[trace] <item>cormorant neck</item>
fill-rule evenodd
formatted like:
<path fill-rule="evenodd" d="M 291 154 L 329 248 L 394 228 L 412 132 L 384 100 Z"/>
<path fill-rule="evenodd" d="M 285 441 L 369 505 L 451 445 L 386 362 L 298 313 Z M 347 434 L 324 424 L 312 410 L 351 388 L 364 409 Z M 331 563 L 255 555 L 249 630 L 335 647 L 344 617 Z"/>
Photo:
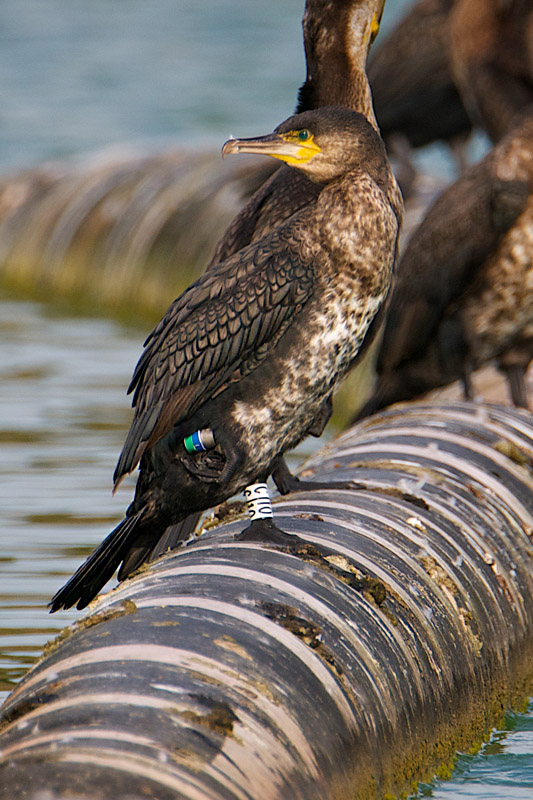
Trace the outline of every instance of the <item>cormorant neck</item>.
<path fill-rule="evenodd" d="M 364 115 L 375 130 L 379 131 L 374 113 L 370 87 L 366 73 L 366 64 L 370 43 L 370 35 L 373 13 L 373 3 L 369 3 L 367 8 L 350 9 L 349 4 L 325 3 L 307 0 L 303 21 L 304 42 L 307 70 L 306 80 L 299 93 L 297 113 L 328 105 L 336 105 L 350 108 Z"/>

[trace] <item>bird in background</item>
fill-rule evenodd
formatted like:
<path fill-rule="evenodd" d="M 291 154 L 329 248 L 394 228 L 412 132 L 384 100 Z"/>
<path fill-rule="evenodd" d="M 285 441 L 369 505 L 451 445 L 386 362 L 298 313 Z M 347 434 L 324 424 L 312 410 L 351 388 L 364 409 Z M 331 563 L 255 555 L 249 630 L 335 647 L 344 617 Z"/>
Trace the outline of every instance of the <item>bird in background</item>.
<path fill-rule="evenodd" d="M 377 45 L 371 51 L 368 67 L 368 77 L 372 90 L 374 108 L 381 132 L 391 154 L 399 156 L 400 164 L 406 166 L 405 152 L 412 148 L 420 148 L 438 141 L 447 143 L 456 159 L 460 172 L 466 168 L 464 147 L 472 130 L 472 123 L 456 86 L 452 71 L 450 51 L 450 16 L 455 0 L 419 0 L 409 8 L 385 38 L 381 37 Z M 402 183 L 402 190 L 414 176 L 414 168 L 408 163 Z"/>
<path fill-rule="evenodd" d="M 463 381 L 466 398 L 472 399 L 471 371 L 494 359 L 507 377 L 514 405 L 528 407 L 525 374 L 533 355 L 533 113 L 525 111 L 517 123 L 480 163 L 471 167 L 436 200 L 409 241 L 398 265 L 396 285 L 391 293 L 377 364 L 378 379 L 373 394 L 355 418 L 362 418 L 392 403 L 413 398 L 459 379 Z"/>
<path fill-rule="evenodd" d="M 533 8 L 528 0 L 452 0 L 449 13 L 450 58 L 453 75 L 465 105 L 476 124 L 483 126 L 495 145 L 492 151 L 438 197 L 414 233 L 399 261 L 396 286 L 391 296 L 377 364 L 378 380 L 373 394 L 355 418 L 361 418 L 393 402 L 411 399 L 461 378 L 467 398 L 472 398 L 471 371 L 494 359 L 507 377 L 513 404 L 528 407 L 525 373 L 532 357 L 533 167 L 532 117 L 533 113 Z"/>
<path fill-rule="evenodd" d="M 452 73 L 463 102 L 473 123 L 484 129 L 492 142 L 496 143 L 510 130 L 514 117 L 533 103 L 533 5 L 530 0 L 454 0 L 450 13 L 450 56 Z"/>
<path fill-rule="evenodd" d="M 220 503 L 252 484 L 267 481 L 286 451 L 299 443 L 314 425 L 335 387 L 363 351 L 368 334 L 385 301 L 391 281 L 399 231 L 398 216 L 389 199 L 394 182 L 381 138 L 363 115 L 344 108 L 328 107 L 292 116 L 267 136 L 227 141 L 222 153 L 262 153 L 279 159 L 310 177 L 320 188 L 314 199 L 266 234 L 209 269 L 174 302 L 146 341 L 129 388 L 133 393 L 134 417 L 114 474 L 115 486 L 139 465 L 135 496 L 124 518 L 50 601 L 51 612 L 72 606 L 85 607 L 119 567 L 118 580 L 123 580 L 148 559 L 168 527 L 192 514 Z M 243 532 L 244 537 L 284 541 L 296 538 L 279 531 L 271 519 L 257 518 Z M 189 444 L 202 434 L 210 440 L 210 449 L 198 452 Z"/>
<path fill-rule="evenodd" d="M 398 172 L 402 189 L 409 192 L 415 172 L 409 157 L 409 147 L 423 147 L 436 141 L 444 141 L 449 145 L 461 174 L 467 166 L 465 145 L 473 127 L 484 131 L 494 144 L 509 130 L 513 117 L 533 102 L 533 5 L 530 0 L 419 0 L 411 6 L 389 34 L 372 50 L 368 70 L 379 127 L 391 154 L 398 157 Z"/>

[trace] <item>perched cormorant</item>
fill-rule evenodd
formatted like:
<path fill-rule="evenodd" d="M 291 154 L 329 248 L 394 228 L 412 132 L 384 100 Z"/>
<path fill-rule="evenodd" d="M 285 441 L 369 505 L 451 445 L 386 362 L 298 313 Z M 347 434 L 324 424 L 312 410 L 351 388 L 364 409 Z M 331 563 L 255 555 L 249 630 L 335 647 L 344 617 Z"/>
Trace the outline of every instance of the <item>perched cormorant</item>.
<path fill-rule="evenodd" d="M 378 131 L 366 69 L 369 50 L 378 33 L 385 0 L 332 0 L 326 4 L 321 0 L 307 0 L 302 22 L 306 68 L 306 78 L 299 90 L 296 114 L 330 105 L 347 107 L 362 114 L 374 128 Z M 282 165 L 257 191 L 234 219 L 218 243 L 207 269 L 269 232 L 297 211 L 314 202 L 320 190 L 319 186 L 304 173 Z M 273 478 L 279 491 L 283 494 L 309 487 L 311 482 L 302 482 L 290 473 L 283 459 L 274 471 Z M 403 201 L 397 182 L 393 177 L 386 190 L 388 199 L 401 226 L 403 214 Z M 317 436 L 321 435 L 332 413 L 332 398 L 329 396 L 309 434 Z M 365 342 L 365 346 L 369 345 L 378 328 L 376 320 Z M 184 539 L 185 530 L 180 530 L 175 538 Z M 192 529 L 195 524 L 190 520 L 187 527 Z"/>
<path fill-rule="evenodd" d="M 118 568 L 121 581 L 146 560 L 167 528 L 192 513 L 220 503 L 254 482 L 267 480 L 286 450 L 295 446 L 309 431 L 338 382 L 347 372 L 363 346 L 369 328 L 387 295 L 393 271 L 399 226 L 397 216 L 388 198 L 393 180 L 381 138 L 363 116 L 347 109 L 329 107 L 293 116 L 278 126 L 273 134 L 252 139 L 233 139 L 224 144 L 223 153 L 258 152 L 274 156 L 308 175 L 321 189 L 314 200 L 266 235 L 209 270 L 176 300 L 148 338 L 130 384 L 135 414 L 114 474 L 115 485 L 140 463 L 135 497 L 122 521 L 51 601 L 51 610 L 86 606 Z M 216 446 L 208 454 L 191 452 L 186 441 L 207 429 Z M 270 521 L 254 520 L 249 527 L 253 532 L 277 530 Z"/>
<path fill-rule="evenodd" d="M 374 393 L 357 416 L 362 417 L 394 402 L 410 399 L 462 378 L 467 398 L 471 395 L 470 372 L 493 358 L 507 374 L 514 405 L 527 406 L 525 372 L 533 354 L 533 113 L 524 114 L 520 123 L 478 164 L 472 167 L 437 199 L 410 240 L 398 266 L 396 284 L 391 294 L 377 366 L 379 376 Z"/>
<path fill-rule="evenodd" d="M 450 48 L 452 72 L 463 101 L 473 122 L 484 129 L 493 142 L 497 142 L 509 129 L 514 116 L 533 103 L 533 5 L 531 0 L 455 0 L 450 15 Z"/>
<path fill-rule="evenodd" d="M 454 0 L 418 0 L 387 36 L 372 51 L 368 67 L 368 76 L 372 90 L 375 111 L 383 138 L 387 144 L 399 135 L 405 137 L 411 147 L 422 147 L 438 140 L 446 141 L 455 153 L 457 144 L 462 144 L 472 129 L 471 122 L 456 88 L 451 70 L 449 48 L 449 16 Z"/>
<path fill-rule="evenodd" d="M 330 0 L 327 4 L 322 0 L 307 0 L 302 22 L 306 72 L 306 78 L 299 90 L 295 114 L 331 105 L 347 107 L 362 114 L 377 131 L 378 129 L 373 109 L 371 92 L 366 73 L 366 66 L 369 50 L 378 33 L 385 0 Z M 303 172 L 281 165 L 276 171 L 255 193 L 235 217 L 218 243 L 206 269 L 211 268 L 272 230 L 298 211 L 315 202 L 321 187 Z M 153 558 L 183 541 L 195 528 L 202 513 L 197 513 L 172 528 L 154 552 Z M 291 474 L 284 459 L 280 459 L 272 477 L 280 493 L 310 488 L 312 482 L 303 482 Z M 332 412 L 332 398 L 328 397 L 308 434 L 321 436 Z M 387 188 L 387 195 L 401 225 L 403 213 L 403 202 L 397 182 L 393 180 Z M 378 327 L 377 320 L 365 340 L 365 346 L 369 345 Z"/>

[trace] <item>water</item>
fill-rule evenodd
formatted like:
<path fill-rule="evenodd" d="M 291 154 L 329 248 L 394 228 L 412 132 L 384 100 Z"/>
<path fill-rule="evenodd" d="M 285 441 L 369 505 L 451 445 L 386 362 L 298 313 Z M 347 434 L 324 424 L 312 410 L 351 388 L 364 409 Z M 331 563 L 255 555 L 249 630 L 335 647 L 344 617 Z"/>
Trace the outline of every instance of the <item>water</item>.
<path fill-rule="evenodd" d="M 2 0 L 0 7 L 0 72 L 2 76 L 2 104 L 0 112 L 0 170 L 5 171 L 55 158 L 72 157 L 99 149 L 154 148 L 169 142 L 218 145 L 231 133 L 247 135 L 264 132 L 293 110 L 297 88 L 304 78 L 300 22 L 304 0 L 272 0 L 267 4 L 243 0 L 75 0 Z M 125 482 L 115 497 L 111 495 L 111 475 L 132 415 L 125 391 L 147 330 L 126 329 L 105 319 L 74 317 L 45 304 L 20 302 L 0 296 L 0 700 L 40 653 L 44 643 L 78 615 L 76 611 L 49 616 L 45 606 L 51 596 L 120 517 L 131 496 L 133 481 Z M 455 800 L 505 797 L 514 800 L 533 796 L 533 710 L 507 717 L 504 729 L 477 756 L 460 758 L 452 780 L 421 788 L 420 795 Z M 388 1 L 384 28 L 408 0 Z M 437 170 L 446 160 L 438 148 L 422 157 Z"/>
<path fill-rule="evenodd" d="M 533 701 L 525 714 L 507 714 L 502 729 L 494 732 L 490 741 L 474 756 L 461 755 L 457 759 L 452 780 L 434 782 L 430 785 L 421 785 L 415 797 L 420 798 L 430 797 L 434 800 L 497 800 L 530 800 L 533 796 Z"/>
<path fill-rule="evenodd" d="M 131 493 L 126 486 L 112 498 L 109 481 L 129 422 L 129 413 L 124 391 L 140 350 L 141 338 L 106 320 L 51 316 L 48 309 L 35 303 L 0 302 L 2 353 L 0 372 L 0 504 L 2 519 L 0 542 L 0 567 L 2 574 L 0 601 L 0 689 L 5 693 L 41 651 L 43 643 L 77 615 L 71 612 L 50 618 L 45 607 L 51 595 L 121 515 Z"/>
<path fill-rule="evenodd" d="M 189 143 L 200 140 L 218 146 L 232 132 L 244 135 L 267 132 L 293 110 L 298 85 L 306 78 L 301 39 L 302 0 L 277 0 L 261 4 L 243 0 L 101 0 L 4 0 L 0 5 L 0 71 L 3 87 L 0 133 L 0 166 L 22 165 L 124 143 L 157 146 L 167 141 Z"/>

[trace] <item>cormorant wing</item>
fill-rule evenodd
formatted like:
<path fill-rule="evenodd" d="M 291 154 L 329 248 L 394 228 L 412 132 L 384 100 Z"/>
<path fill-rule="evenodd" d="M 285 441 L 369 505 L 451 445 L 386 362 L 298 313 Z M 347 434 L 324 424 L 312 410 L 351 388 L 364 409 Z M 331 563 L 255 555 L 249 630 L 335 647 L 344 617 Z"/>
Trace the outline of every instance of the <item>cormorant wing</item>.
<path fill-rule="evenodd" d="M 115 486 L 126 473 L 134 469 L 144 451 L 167 433 L 176 424 L 192 414 L 230 381 L 238 380 L 261 363 L 311 295 L 314 275 L 312 267 L 304 263 L 295 248 L 293 228 L 291 223 L 276 230 L 205 273 L 172 304 L 164 317 L 147 338 L 144 351 L 136 367 L 128 392 L 134 391 L 133 403 L 135 415 L 114 474 Z"/>
<path fill-rule="evenodd" d="M 211 268 L 267 233 L 314 200 L 318 195 L 323 187 L 313 182 L 302 173 L 286 165 L 281 165 L 252 196 L 246 204 L 234 218 L 218 243 L 207 269 Z"/>
<path fill-rule="evenodd" d="M 493 252 L 504 233 L 508 230 L 525 208 L 529 192 L 528 183 L 520 180 L 502 180 L 498 178 L 490 155 L 479 164 L 471 168 L 437 199 L 411 238 L 399 263 L 397 281 L 391 295 L 378 362 L 378 373 L 388 372 L 403 362 L 416 357 L 424 351 L 446 309 L 476 280 L 479 269 L 487 257 Z"/>

